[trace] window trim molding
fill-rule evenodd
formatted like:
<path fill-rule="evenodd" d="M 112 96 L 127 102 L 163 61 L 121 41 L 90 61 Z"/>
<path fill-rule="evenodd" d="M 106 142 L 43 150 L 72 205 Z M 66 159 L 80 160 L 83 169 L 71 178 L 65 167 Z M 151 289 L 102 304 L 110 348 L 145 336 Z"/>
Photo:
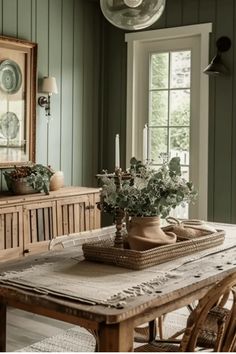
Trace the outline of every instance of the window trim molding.
<path fill-rule="evenodd" d="M 135 120 L 136 113 L 135 100 L 137 96 L 137 84 L 135 74 L 137 66 L 139 47 L 144 42 L 154 41 L 197 36 L 200 36 L 200 50 L 201 55 L 200 60 L 201 76 L 200 74 L 199 113 L 199 159 L 198 163 L 199 183 L 198 190 L 199 196 L 197 203 L 196 213 L 195 217 L 205 220 L 207 220 L 208 214 L 208 143 L 209 100 L 209 77 L 202 72 L 209 63 L 209 53 L 210 37 L 209 35 L 212 31 L 212 23 L 192 25 L 154 30 L 129 33 L 124 36 L 127 43 L 127 108 L 126 112 L 127 116 L 126 125 L 126 165 L 129 166 L 130 157 L 135 156 L 141 159 L 141 156 L 137 156 L 136 142 L 137 130 Z M 205 172 L 203 175 L 201 171 Z"/>

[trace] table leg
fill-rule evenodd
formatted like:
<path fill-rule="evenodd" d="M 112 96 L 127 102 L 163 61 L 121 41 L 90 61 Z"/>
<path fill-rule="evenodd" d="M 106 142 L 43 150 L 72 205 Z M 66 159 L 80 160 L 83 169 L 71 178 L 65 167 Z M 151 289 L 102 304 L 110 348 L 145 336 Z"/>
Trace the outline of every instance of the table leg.
<path fill-rule="evenodd" d="M 98 352 L 133 352 L 134 328 L 133 321 L 127 320 L 120 323 L 109 325 L 103 323 L 99 325 L 98 338 Z"/>
<path fill-rule="evenodd" d="M 5 304 L 1 303 L 0 304 L 0 352 L 6 352 L 6 312 L 7 308 Z"/>

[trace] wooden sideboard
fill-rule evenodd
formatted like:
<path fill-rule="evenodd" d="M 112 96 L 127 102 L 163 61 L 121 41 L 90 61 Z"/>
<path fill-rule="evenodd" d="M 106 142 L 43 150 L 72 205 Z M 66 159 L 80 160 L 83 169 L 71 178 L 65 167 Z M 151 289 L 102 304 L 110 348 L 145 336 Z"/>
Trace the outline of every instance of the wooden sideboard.
<path fill-rule="evenodd" d="M 76 233 L 82 231 L 100 228 L 100 212 L 96 205 L 100 198 L 100 193 L 98 188 L 73 187 L 66 187 L 56 191 L 54 191 L 47 195 L 40 193 L 20 196 L 0 195 L 0 261 L 3 261 L 29 254 L 47 250 L 50 240 L 58 236 Z"/>

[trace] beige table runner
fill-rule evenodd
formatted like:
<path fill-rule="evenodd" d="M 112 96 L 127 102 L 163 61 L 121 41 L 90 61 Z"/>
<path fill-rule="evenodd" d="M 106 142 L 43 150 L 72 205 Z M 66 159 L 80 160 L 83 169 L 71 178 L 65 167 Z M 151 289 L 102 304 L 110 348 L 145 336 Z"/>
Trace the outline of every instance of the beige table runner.
<path fill-rule="evenodd" d="M 119 308 L 125 306 L 125 300 L 130 297 L 138 296 L 144 294 L 150 294 L 160 289 L 162 284 L 172 278 L 176 279 L 181 277 L 181 272 L 176 273 L 176 270 L 186 263 L 192 262 L 227 249 L 235 248 L 235 258 L 236 256 L 236 228 L 227 227 L 227 234 L 225 243 L 220 246 L 200 252 L 168 262 L 140 271 L 136 271 L 124 268 L 84 261 L 79 261 L 75 258 L 67 258 L 59 262 L 37 265 L 19 272 L 8 272 L 0 276 L 0 283 L 11 285 L 24 289 L 28 289 L 35 292 L 45 294 L 50 294 L 61 297 L 75 299 L 90 304 L 102 304 Z"/>

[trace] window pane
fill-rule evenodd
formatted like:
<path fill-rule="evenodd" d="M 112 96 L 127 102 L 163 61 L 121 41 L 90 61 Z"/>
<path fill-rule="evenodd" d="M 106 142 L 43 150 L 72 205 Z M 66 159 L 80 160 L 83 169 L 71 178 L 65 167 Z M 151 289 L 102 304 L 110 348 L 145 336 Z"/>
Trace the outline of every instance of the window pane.
<path fill-rule="evenodd" d="M 150 136 L 150 147 L 149 149 L 150 153 L 150 157 L 153 161 L 153 163 L 158 164 L 162 163 L 162 159 L 159 157 L 161 153 L 167 154 L 167 144 L 168 138 L 167 129 L 165 128 L 150 128 L 149 132 Z"/>
<path fill-rule="evenodd" d="M 188 219 L 189 217 L 189 205 L 187 204 L 183 204 L 185 205 L 180 205 L 176 207 L 176 208 L 171 211 L 170 215 L 176 218 L 184 219 Z M 182 176 L 185 180 L 189 180 L 189 167 L 181 167 Z"/>
<path fill-rule="evenodd" d="M 190 90 L 171 90 L 170 93 L 170 125 L 179 126 L 189 126 L 190 124 Z"/>
<path fill-rule="evenodd" d="M 188 165 L 189 163 L 189 128 L 170 128 L 170 157 L 172 157 L 176 156 L 180 157 L 181 164 Z"/>
<path fill-rule="evenodd" d="M 185 167 L 181 166 L 181 170 L 182 176 L 186 181 L 189 181 L 189 167 L 183 166 Z"/>
<path fill-rule="evenodd" d="M 151 57 L 151 73 L 150 71 L 151 77 L 151 86 L 150 84 L 151 89 L 155 89 L 166 88 L 168 87 L 168 75 L 169 57 L 169 53 L 159 53 L 157 54 L 152 54 Z"/>
<path fill-rule="evenodd" d="M 191 51 L 182 51 L 178 52 L 172 52 L 171 55 L 171 88 L 189 88 L 190 86 L 191 64 Z"/>
<path fill-rule="evenodd" d="M 166 90 L 164 91 L 155 91 L 150 93 L 150 113 L 149 124 L 155 126 L 159 125 L 163 125 L 167 126 L 168 122 L 168 91 Z"/>

